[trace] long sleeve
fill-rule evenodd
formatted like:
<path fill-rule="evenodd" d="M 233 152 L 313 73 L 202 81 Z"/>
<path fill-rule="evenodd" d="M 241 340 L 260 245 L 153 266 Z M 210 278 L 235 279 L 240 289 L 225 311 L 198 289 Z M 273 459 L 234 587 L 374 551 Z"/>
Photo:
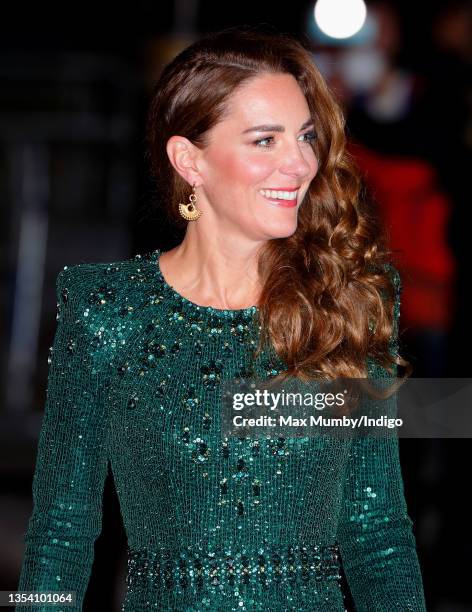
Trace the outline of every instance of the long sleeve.
<path fill-rule="evenodd" d="M 422 612 L 426 610 L 421 572 L 417 555 L 415 538 L 412 529 L 413 524 L 407 512 L 399 455 L 398 439 L 396 433 L 383 437 L 360 436 L 352 440 L 346 473 L 342 511 L 338 528 L 338 539 L 345 572 L 357 612 L 376 612 L 409 611 Z M 395 309 L 395 328 L 390 346 L 398 354 L 398 332 L 401 288 L 399 272 L 391 265 L 396 292 Z M 396 415 L 396 403 L 387 408 L 389 415 Z M 396 402 L 396 394 L 386 401 Z M 390 377 L 385 369 L 381 377 Z"/>
<path fill-rule="evenodd" d="M 108 466 L 106 446 L 106 417 L 103 396 L 105 373 L 99 354 L 100 332 L 94 332 L 89 315 L 90 282 L 96 275 L 93 263 L 63 269 L 59 274 L 56 283 L 57 305 L 57 324 L 49 364 L 45 409 L 40 433 L 32 488 L 33 510 L 24 539 L 25 549 L 18 590 L 47 591 L 77 591 L 76 608 L 47 605 L 16 608 L 43 611 L 81 609 L 89 579 L 94 555 L 94 543 L 101 530 L 102 496 Z"/>

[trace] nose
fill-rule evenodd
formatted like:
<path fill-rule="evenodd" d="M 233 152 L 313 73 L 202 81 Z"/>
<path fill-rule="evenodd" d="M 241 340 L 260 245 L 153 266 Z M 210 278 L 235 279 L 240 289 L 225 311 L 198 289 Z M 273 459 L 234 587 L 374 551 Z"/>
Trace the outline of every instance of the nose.
<path fill-rule="evenodd" d="M 299 142 L 298 142 L 293 145 L 288 145 L 282 156 L 282 162 L 280 166 L 280 172 L 287 175 L 295 177 L 299 180 L 305 180 L 314 171 L 316 171 L 317 167 L 316 159 L 310 151 L 310 156 L 313 156 L 312 164 L 307 158 L 307 156 L 301 148 Z M 306 147 L 308 145 L 301 145 Z"/>

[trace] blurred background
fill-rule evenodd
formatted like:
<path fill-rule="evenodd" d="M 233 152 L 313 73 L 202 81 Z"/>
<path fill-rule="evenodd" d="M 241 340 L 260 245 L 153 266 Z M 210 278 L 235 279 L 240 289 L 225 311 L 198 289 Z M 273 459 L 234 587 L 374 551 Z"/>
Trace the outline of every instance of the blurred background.
<path fill-rule="evenodd" d="M 0 590 L 16 590 L 23 553 L 23 537 L 32 508 L 31 486 L 46 389 L 48 347 L 52 344 L 56 321 L 55 278 L 63 266 L 84 262 L 113 262 L 158 248 L 168 250 L 183 239 L 165 225 L 144 158 L 144 122 L 152 86 L 164 65 L 187 44 L 211 31 L 237 24 L 265 24 L 308 40 L 314 45 L 313 58 L 345 109 L 350 148 L 361 168 L 366 186 L 387 228 L 403 284 L 401 338 L 403 353 L 412 363 L 416 377 L 470 377 L 472 368 L 467 356 L 472 337 L 467 296 L 469 277 L 467 244 L 470 240 L 470 191 L 472 128 L 471 58 L 472 54 L 471 4 L 465 1 L 365 2 L 358 0 L 291 1 L 289 5 L 261 0 L 257 2 L 217 3 L 206 0 L 136 1 L 132 3 L 84 2 L 64 4 L 34 3 L 3 6 L 0 28 L 0 221 L 1 267 L 0 538 Z M 471 445 L 468 439 L 400 439 L 400 450 L 409 514 L 413 519 L 429 612 L 472 612 L 469 578 L 471 535 L 468 489 Z M 126 542 L 111 474 L 105 489 L 103 531 L 96 543 L 96 553 L 84 610 L 117 611 L 124 594 Z"/>

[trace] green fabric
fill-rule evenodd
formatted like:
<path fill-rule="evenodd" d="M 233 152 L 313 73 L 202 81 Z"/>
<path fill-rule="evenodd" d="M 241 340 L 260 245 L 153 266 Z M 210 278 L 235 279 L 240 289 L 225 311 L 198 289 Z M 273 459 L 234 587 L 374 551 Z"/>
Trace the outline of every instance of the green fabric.
<path fill-rule="evenodd" d="M 425 611 L 424 595 L 414 536 L 404 497 L 397 437 L 345 439 L 304 438 L 280 439 L 222 438 L 219 396 L 222 381 L 246 375 L 268 378 L 284 367 L 275 353 L 260 355 L 251 371 L 249 357 L 258 339 L 257 309 L 221 310 L 198 306 L 180 296 L 165 281 L 158 266 L 159 250 L 124 261 L 75 265 L 63 269 L 57 277 L 58 323 L 50 358 L 47 394 L 33 484 L 34 507 L 25 536 L 26 548 L 18 590 L 74 590 L 81 610 L 93 563 L 94 542 L 101 530 L 103 488 L 109 465 L 112 471 L 128 541 L 127 593 L 121 610 L 268 610 L 275 612 L 290 610 L 344 611 L 339 571 L 342 563 L 358 612 Z M 397 290 L 396 326 L 400 310 L 400 276 L 391 266 Z M 369 376 L 386 376 L 384 371 L 371 362 Z M 45 611 L 72 608 L 45 605 L 30 608 Z M 397 332 L 391 346 L 398 348 Z"/>

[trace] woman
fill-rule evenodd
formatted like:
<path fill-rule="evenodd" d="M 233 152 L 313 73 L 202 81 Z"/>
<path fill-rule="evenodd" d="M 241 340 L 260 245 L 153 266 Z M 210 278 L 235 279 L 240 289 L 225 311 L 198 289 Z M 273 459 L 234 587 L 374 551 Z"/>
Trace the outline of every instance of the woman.
<path fill-rule="evenodd" d="M 263 379 L 283 375 L 302 379 L 396 375 L 396 365 L 407 364 L 397 355 L 400 280 L 361 197 L 360 181 L 346 152 L 342 114 L 305 47 L 290 37 L 241 26 L 212 35 L 183 50 L 163 71 L 151 104 L 148 127 L 150 161 L 162 204 L 176 225 L 186 224 L 185 238 L 176 248 L 110 264 L 81 264 L 65 268 L 57 278 L 58 324 L 50 365 L 47 400 L 33 488 L 35 506 L 25 539 L 26 549 L 19 590 L 75 590 L 80 607 L 91 571 L 94 542 L 100 531 L 103 486 L 110 461 L 128 540 L 127 592 L 122 610 L 344 610 L 341 573 L 344 569 L 357 611 L 425 610 L 421 576 L 413 533 L 404 498 L 397 439 L 343 441 L 304 438 L 300 441 L 221 437 L 219 390 L 223 381 L 250 374 Z"/>

